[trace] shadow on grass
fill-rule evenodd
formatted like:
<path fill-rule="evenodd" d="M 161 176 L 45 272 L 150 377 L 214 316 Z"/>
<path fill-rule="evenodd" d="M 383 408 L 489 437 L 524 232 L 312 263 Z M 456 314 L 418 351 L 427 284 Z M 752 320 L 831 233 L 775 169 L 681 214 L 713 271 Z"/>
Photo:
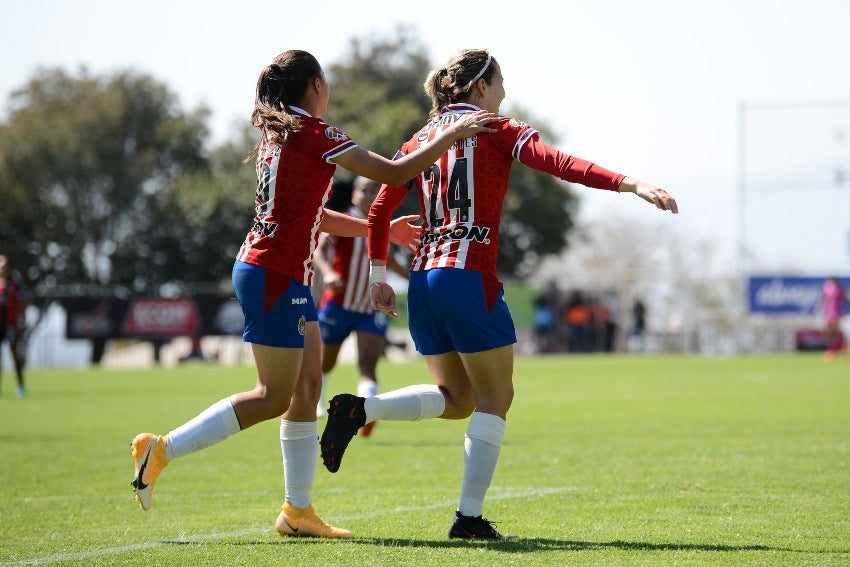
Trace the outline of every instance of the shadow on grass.
<path fill-rule="evenodd" d="M 761 545 L 723 545 L 631 542 L 625 541 L 595 542 L 532 538 L 527 539 L 521 538 L 504 541 L 444 540 L 435 541 L 417 540 L 398 540 L 374 538 L 355 538 L 351 542 L 390 547 L 426 547 L 459 548 L 467 546 L 485 547 L 493 550 L 513 553 L 524 552 L 559 551 L 579 551 L 614 548 L 626 550 L 651 551 L 683 551 L 688 550 L 726 552 L 753 551 L 766 551 L 775 549 Z"/>
<path fill-rule="evenodd" d="M 630 551 L 674 551 L 729 552 L 763 551 L 822 554 L 850 554 L 850 549 L 834 550 L 813 550 L 795 549 L 762 545 L 734 545 L 634 542 L 617 540 L 606 542 L 579 541 L 539 538 L 520 538 L 504 541 L 442 540 L 424 540 L 354 537 L 350 539 L 339 540 L 339 544 L 352 545 L 362 545 L 392 548 L 434 548 L 453 549 L 471 547 L 490 550 L 494 552 L 521 553 L 530 553 L 552 551 L 580 551 L 614 549 Z M 166 545 L 192 545 L 213 543 L 219 545 L 283 545 L 288 544 L 309 545 L 326 545 L 337 541 L 319 538 L 302 537 L 267 540 L 219 541 L 164 540 L 159 543 Z"/>

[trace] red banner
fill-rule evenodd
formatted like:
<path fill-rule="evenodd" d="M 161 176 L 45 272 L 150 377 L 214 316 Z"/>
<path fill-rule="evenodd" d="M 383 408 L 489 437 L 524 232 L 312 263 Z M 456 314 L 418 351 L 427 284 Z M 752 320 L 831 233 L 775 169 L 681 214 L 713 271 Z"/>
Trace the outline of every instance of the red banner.
<path fill-rule="evenodd" d="M 140 296 L 128 299 L 112 297 L 78 297 L 61 299 L 61 303 L 67 314 L 66 333 L 67 338 L 117 338 L 121 337 L 164 338 L 183 336 L 238 335 L 242 333 L 244 322 L 241 308 L 235 298 L 212 295 L 199 295 L 191 297 L 167 298 L 148 296 Z"/>
<path fill-rule="evenodd" d="M 125 334 L 130 335 L 155 337 L 192 336 L 196 334 L 200 326 L 200 318 L 195 302 L 190 298 L 134 298 L 130 303 L 126 317 L 123 322 L 123 330 Z"/>

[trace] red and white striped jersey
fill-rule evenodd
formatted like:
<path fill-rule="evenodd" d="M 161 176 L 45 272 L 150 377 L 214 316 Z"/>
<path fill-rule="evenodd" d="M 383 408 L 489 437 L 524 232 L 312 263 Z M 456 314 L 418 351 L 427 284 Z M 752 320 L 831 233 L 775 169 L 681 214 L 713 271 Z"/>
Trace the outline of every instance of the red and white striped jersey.
<path fill-rule="evenodd" d="M 259 146 L 256 164 L 258 183 L 256 192 L 254 224 L 244 240 L 236 259 L 248 263 L 260 266 L 291 277 L 305 285 L 311 285 L 313 271 L 312 255 L 317 243 L 320 223 L 323 215 L 323 207 L 329 196 L 336 165 L 330 160 L 357 146 L 345 133 L 300 109 L 292 107 L 293 113 L 301 120 L 301 130 L 286 137 L 281 147 L 267 133 Z"/>
<path fill-rule="evenodd" d="M 369 274 L 369 261 L 366 237 L 344 237 L 327 235 L 327 237 L 333 245 L 333 269 L 343 279 L 343 285 L 338 289 L 327 288 L 323 295 L 321 305 L 332 299 L 340 306 L 346 310 L 358 313 L 372 313 L 368 286 Z M 353 206 L 348 209 L 347 214 L 356 218 L 365 218 L 364 214 L 357 207 Z"/>
<path fill-rule="evenodd" d="M 430 167 L 411 181 L 417 191 L 422 215 L 424 219 L 421 241 L 411 267 L 412 271 L 444 267 L 475 270 L 486 274 L 485 286 L 495 286 L 499 231 L 503 200 L 508 188 L 510 169 L 515 159 L 533 168 L 566 180 L 598 188 L 616 191 L 624 176 L 611 172 L 592 163 L 563 153 L 540 141 L 537 131 L 521 120 L 505 117 L 487 125 L 496 132 L 483 133 L 458 141 Z M 369 216 L 369 238 L 370 258 L 386 259 L 389 217 L 407 193 L 407 187 L 385 187 L 373 204 Z M 431 121 L 402 146 L 398 156 L 411 153 L 434 138 L 436 133 L 459 119 L 462 114 L 480 109 L 472 104 L 453 104 L 446 107 L 438 118 Z"/>

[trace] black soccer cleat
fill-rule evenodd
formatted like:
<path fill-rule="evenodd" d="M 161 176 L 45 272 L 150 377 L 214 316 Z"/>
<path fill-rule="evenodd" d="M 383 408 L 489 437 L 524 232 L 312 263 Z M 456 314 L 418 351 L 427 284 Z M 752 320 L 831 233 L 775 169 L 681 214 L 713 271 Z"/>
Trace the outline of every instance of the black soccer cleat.
<path fill-rule="evenodd" d="M 365 425 L 366 415 L 364 406 L 365 398 L 347 394 L 338 394 L 331 399 L 328 411 L 328 418 L 320 442 L 322 459 L 326 468 L 333 473 L 339 470 L 343 455 L 349 443 L 359 429 Z"/>
<path fill-rule="evenodd" d="M 504 535 L 499 533 L 495 528 L 495 524 L 480 516 L 462 516 L 458 510 L 448 535 L 450 539 L 455 538 L 473 540 L 499 540 L 501 541 L 515 539 L 516 535 Z"/>

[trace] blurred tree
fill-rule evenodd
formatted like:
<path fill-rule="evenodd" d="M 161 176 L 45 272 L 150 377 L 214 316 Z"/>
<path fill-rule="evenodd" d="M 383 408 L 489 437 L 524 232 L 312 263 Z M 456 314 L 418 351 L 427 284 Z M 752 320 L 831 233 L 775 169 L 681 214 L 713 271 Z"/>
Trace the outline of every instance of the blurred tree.
<path fill-rule="evenodd" d="M 58 69 L 42 69 L 9 99 L 8 119 L 0 125 L 0 236 L 3 247 L 41 294 L 54 287 L 104 285 L 126 287 L 128 292 L 156 292 L 162 283 L 178 280 L 203 281 L 221 277 L 221 257 L 229 264 L 233 258 L 216 237 L 225 236 L 238 245 L 250 220 L 250 200 L 246 198 L 249 218 L 233 219 L 241 210 L 232 203 L 232 184 L 243 174 L 236 169 L 250 145 L 237 149 L 224 147 L 208 158 L 206 148 L 208 110 L 202 107 L 190 112 L 182 111 L 174 94 L 149 76 L 129 71 L 94 77 L 83 67 L 75 76 Z M 239 238 L 224 229 L 239 226 Z M 242 167 L 252 174 L 251 166 Z"/>
<path fill-rule="evenodd" d="M 339 126 L 357 142 L 387 157 L 393 156 L 403 142 L 422 126 L 430 109 L 430 101 L 423 90 L 423 83 L 433 66 L 426 55 L 427 49 L 418 39 L 414 29 L 400 25 L 389 38 L 351 39 L 347 59 L 329 66 L 328 73 L 332 88 L 332 101 L 326 118 L 328 122 Z M 526 277 L 542 257 L 560 253 L 567 244 L 567 236 L 572 227 L 578 202 L 566 183 L 518 164 L 512 171 L 510 187 L 503 211 L 498 268 L 503 277 Z M 511 108 L 506 114 L 528 121 L 540 130 L 547 142 L 557 144 L 557 138 L 545 133 L 547 125 L 533 120 L 521 109 Z M 401 214 L 419 214 L 417 197 L 411 194 L 397 212 Z"/>
<path fill-rule="evenodd" d="M 174 291 L 214 291 L 220 284 L 229 285 L 233 261 L 252 223 L 256 176 L 253 165 L 242 163 L 248 151 L 256 142 L 256 131 L 248 125 L 235 139 L 215 148 L 208 156 L 209 168 L 184 174 L 155 195 L 150 215 L 138 220 L 137 230 L 146 234 L 144 246 L 156 252 L 159 276 L 157 284 L 170 286 Z M 131 266 L 138 255 L 139 249 L 126 249 L 116 253 L 116 265 Z M 120 280 L 139 274 L 121 274 Z"/>
<path fill-rule="evenodd" d="M 328 72 L 332 85 L 331 102 L 326 118 L 329 123 L 342 126 L 353 139 L 381 155 L 392 157 L 402 143 L 421 127 L 430 107 L 422 85 L 431 68 L 426 49 L 419 41 L 412 28 L 400 25 L 395 28 L 393 37 L 385 38 L 351 39 L 347 59 L 330 65 Z"/>

